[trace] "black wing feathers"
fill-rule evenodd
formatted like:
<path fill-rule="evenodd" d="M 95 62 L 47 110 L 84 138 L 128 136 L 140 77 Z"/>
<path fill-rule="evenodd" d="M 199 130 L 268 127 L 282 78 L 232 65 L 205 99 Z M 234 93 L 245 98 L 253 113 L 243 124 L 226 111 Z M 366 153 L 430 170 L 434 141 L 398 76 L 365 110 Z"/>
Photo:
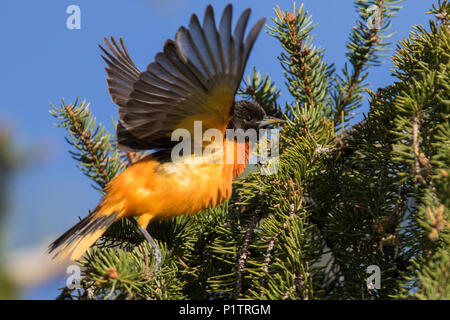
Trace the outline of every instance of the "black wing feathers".
<path fill-rule="evenodd" d="M 228 4 L 223 13 L 217 29 L 212 6 L 207 6 L 202 26 L 196 15 L 192 15 L 188 28 L 180 27 L 173 40 L 166 41 L 163 52 L 156 54 L 154 62 L 150 63 L 144 72 L 140 72 L 133 63 L 121 39 L 119 44 L 111 37 L 110 42 L 105 38 L 105 45 L 107 50 L 100 46 L 103 53 L 102 57 L 107 62 L 108 85 L 109 91 L 114 102 L 119 105 L 119 122 L 117 127 L 118 143 L 120 148 L 127 150 L 158 149 L 171 148 L 170 137 L 171 132 L 181 125 L 194 120 L 215 117 L 217 121 L 211 121 L 211 125 L 222 121 L 225 127 L 229 119 L 235 93 L 240 83 L 250 51 L 265 19 L 259 20 L 243 41 L 251 9 L 245 10 L 240 17 L 232 34 L 232 6 Z"/>

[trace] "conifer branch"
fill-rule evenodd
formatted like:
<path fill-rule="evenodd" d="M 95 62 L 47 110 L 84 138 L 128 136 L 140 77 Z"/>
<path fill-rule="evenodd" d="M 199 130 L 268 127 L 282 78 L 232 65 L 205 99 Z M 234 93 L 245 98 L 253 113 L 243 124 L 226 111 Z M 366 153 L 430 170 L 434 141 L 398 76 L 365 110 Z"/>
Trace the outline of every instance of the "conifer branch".
<path fill-rule="evenodd" d="M 59 108 L 52 105 L 52 109 L 50 112 L 59 122 L 57 126 L 65 128 L 70 136 L 66 140 L 75 150 L 69 152 L 78 163 L 78 168 L 80 168 L 84 174 L 93 180 L 97 185 L 96 189 L 102 191 L 108 182 L 124 168 L 124 163 L 122 162 L 118 153 L 110 144 L 111 135 L 100 125 L 96 125 L 96 121 L 89 109 L 89 105 L 84 101 L 78 106 L 78 100 L 72 105 L 67 105 L 63 100 Z"/>
<path fill-rule="evenodd" d="M 249 250 L 250 241 L 257 223 L 260 217 L 260 208 L 256 208 L 252 215 L 244 237 L 243 242 L 237 264 L 236 269 L 236 282 L 235 289 L 233 297 L 234 299 L 238 299 L 241 294 L 242 288 L 242 280 L 246 262 L 250 253 Z"/>
<path fill-rule="evenodd" d="M 271 116 L 281 118 L 283 115 L 281 108 L 277 101 L 280 95 L 280 90 L 270 78 L 267 74 L 261 76 L 260 72 L 257 72 L 256 69 L 253 69 L 252 76 L 247 76 L 247 81 L 243 81 L 242 84 L 238 90 L 238 94 L 245 98 L 250 99 L 256 102 L 263 107 L 267 114 Z"/>
<path fill-rule="evenodd" d="M 354 117 L 350 113 L 361 105 L 362 97 L 362 93 L 365 86 L 363 83 L 368 74 L 366 70 L 369 65 L 378 65 L 381 56 L 379 52 L 384 50 L 390 43 L 382 41 L 392 35 L 386 35 L 391 25 L 390 19 L 395 16 L 399 8 L 398 4 L 403 0 L 356 0 L 355 2 L 360 17 L 350 36 L 350 40 L 347 44 L 348 51 L 347 56 L 352 68 L 350 75 L 346 65 L 342 72 L 343 76 L 335 75 L 334 79 L 335 91 L 331 96 L 334 100 L 334 112 L 333 119 L 336 125 L 345 121 L 349 121 Z M 369 25 L 369 19 L 373 19 L 374 25 Z M 376 12 L 368 10 L 375 6 Z"/>
<path fill-rule="evenodd" d="M 333 66 L 326 64 L 323 60 L 323 49 L 315 47 L 312 43 L 313 37 L 311 33 L 315 26 L 311 21 L 311 17 L 302 4 L 297 11 L 295 2 L 292 11 L 283 12 L 278 5 L 274 11 L 276 16 L 273 20 L 275 24 L 273 27 L 269 27 L 269 34 L 277 38 L 280 42 L 284 50 L 280 55 L 279 59 L 284 70 L 287 82 L 286 84 L 291 94 L 301 106 L 303 108 L 314 107 L 320 112 L 325 112 L 325 107 L 323 103 L 326 99 L 329 77 L 333 70 Z"/>
<path fill-rule="evenodd" d="M 309 79 L 305 69 L 311 70 L 311 67 L 307 66 L 305 62 L 305 57 L 311 53 L 311 50 L 303 47 L 303 39 L 297 35 L 296 28 L 296 23 L 297 17 L 289 11 L 285 16 L 277 5 L 277 10 L 280 17 L 284 17 L 286 24 L 287 22 L 292 39 L 292 54 L 291 58 L 294 64 L 298 64 L 301 78 L 304 84 L 306 96 L 308 97 L 310 105 L 314 105 L 314 100 Z"/>
<path fill-rule="evenodd" d="M 379 29 L 375 28 L 370 30 L 367 37 L 368 41 L 366 45 L 358 55 L 358 59 L 354 65 L 354 69 L 346 90 L 343 97 L 339 103 L 336 109 L 336 114 L 338 117 L 348 104 L 350 97 L 351 97 L 356 86 L 358 86 L 360 82 L 360 76 L 366 63 L 370 57 L 370 53 L 373 51 L 379 40 L 378 35 Z M 378 16 L 382 17 L 383 11 L 383 0 L 377 0 L 377 6 Z M 380 17 L 380 19 L 380 24 L 384 23 Z M 337 120 L 335 117 L 335 122 Z"/>
<path fill-rule="evenodd" d="M 412 144 L 414 152 L 414 163 L 413 170 L 415 177 L 420 180 L 419 181 L 423 182 L 423 180 L 421 176 L 420 164 L 419 159 L 420 149 L 419 142 L 420 144 L 419 138 L 420 122 L 421 122 L 419 117 L 415 116 L 413 119 L 412 132 Z"/>
<path fill-rule="evenodd" d="M 91 134 L 91 132 L 83 130 L 82 123 L 82 119 L 79 118 L 80 114 L 75 115 L 74 110 L 74 106 L 70 105 L 64 105 L 68 120 L 70 121 L 71 125 L 70 129 L 73 133 L 75 137 L 79 139 L 81 143 L 84 147 L 86 152 L 91 158 L 93 163 L 95 163 L 99 174 L 99 178 L 103 181 L 107 183 L 109 180 L 105 158 L 106 150 L 98 150 L 98 142 L 94 144 L 94 138 Z M 89 109 L 89 104 L 87 104 L 85 109 Z"/>

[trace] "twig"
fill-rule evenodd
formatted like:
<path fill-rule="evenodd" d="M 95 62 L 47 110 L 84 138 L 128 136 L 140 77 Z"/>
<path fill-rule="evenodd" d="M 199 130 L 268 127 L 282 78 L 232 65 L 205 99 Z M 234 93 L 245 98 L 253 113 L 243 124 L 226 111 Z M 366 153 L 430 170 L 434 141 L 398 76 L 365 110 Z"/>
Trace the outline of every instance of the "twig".
<path fill-rule="evenodd" d="M 310 69 L 305 63 L 305 57 L 310 54 L 310 50 L 302 48 L 303 42 L 302 40 L 298 40 L 298 37 L 295 28 L 295 23 L 296 17 L 292 13 L 288 12 L 285 16 L 285 19 L 289 26 L 290 31 L 292 35 L 294 46 L 294 51 L 293 58 L 295 58 L 294 62 L 298 62 L 300 69 L 300 75 L 304 84 L 305 88 L 305 93 L 309 100 L 311 105 L 313 105 L 314 99 L 312 92 L 311 85 L 305 69 Z"/>
<path fill-rule="evenodd" d="M 77 120 L 77 118 L 74 113 L 72 106 L 65 105 L 64 107 L 70 117 L 70 121 L 74 130 L 75 135 L 81 140 L 87 151 L 94 160 L 98 166 L 97 168 L 100 175 L 105 184 L 110 180 L 107 173 L 106 163 L 97 157 L 97 155 L 95 151 L 96 147 L 92 142 L 92 137 L 85 131 L 83 129 L 81 125 Z"/>
<path fill-rule="evenodd" d="M 336 115 L 339 116 L 344 109 L 353 93 L 354 90 L 359 82 L 359 78 L 364 66 L 367 61 L 369 53 L 373 50 L 373 46 L 377 44 L 379 40 L 378 35 L 378 29 L 371 29 L 369 36 L 369 44 L 366 49 L 362 52 L 362 56 L 358 61 L 354 69 L 354 71 L 350 80 L 348 88 L 343 97 L 339 102 L 336 109 Z M 380 18 L 381 16 L 382 18 L 383 0 L 378 0 L 378 13 Z M 380 19 L 380 24 L 382 23 L 381 18 Z"/>
<path fill-rule="evenodd" d="M 237 266 L 235 291 L 233 297 L 234 299 L 238 299 L 241 293 L 242 289 L 242 280 L 246 262 L 249 255 L 249 251 L 248 249 L 250 242 L 250 240 L 257 222 L 259 219 L 260 213 L 260 209 L 256 209 L 253 213 L 245 234 L 243 243 Z"/>

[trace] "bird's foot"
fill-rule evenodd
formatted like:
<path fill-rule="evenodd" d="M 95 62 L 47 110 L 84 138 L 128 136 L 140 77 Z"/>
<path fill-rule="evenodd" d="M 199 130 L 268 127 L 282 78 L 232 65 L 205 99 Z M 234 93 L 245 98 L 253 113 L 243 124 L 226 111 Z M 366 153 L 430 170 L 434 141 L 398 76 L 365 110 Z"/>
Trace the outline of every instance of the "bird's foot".
<path fill-rule="evenodd" d="M 155 258 L 155 262 L 154 273 L 155 273 L 159 270 L 162 260 L 162 255 L 160 250 L 157 244 L 153 238 L 151 236 L 146 229 L 139 225 L 135 219 L 131 217 L 130 218 L 130 219 L 137 227 L 147 241 L 149 243 L 153 250 Z"/>

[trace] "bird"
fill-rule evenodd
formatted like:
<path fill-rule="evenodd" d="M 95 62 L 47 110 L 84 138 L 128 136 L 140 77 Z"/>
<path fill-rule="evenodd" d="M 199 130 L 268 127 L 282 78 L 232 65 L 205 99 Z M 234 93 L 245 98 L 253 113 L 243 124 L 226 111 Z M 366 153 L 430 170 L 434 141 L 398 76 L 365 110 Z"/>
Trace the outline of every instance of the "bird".
<path fill-rule="evenodd" d="M 235 101 L 235 96 L 240 84 L 248 58 L 257 37 L 265 22 L 265 18 L 259 19 L 245 36 L 251 9 L 243 10 L 232 32 L 232 4 L 225 7 L 218 26 L 215 21 L 214 11 L 211 5 L 207 5 L 202 25 L 196 15 L 192 15 L 188 27 L 180 26 L 174 38 L 166 41 L 161 52 L 157 53 L 152 63 L 142 72 L 136 67 L 129 54 L 122 39 L 104 38 L 106 48 L 99 44 L 106 67 L 108 89 L 113 102 L 118 105 L 119 120 L 116 128 L 118 148 L 125 151 L 153 150 L 150 154 L 137 161 L 111 180 L 106 186 L 104 196 L 92 212 L 64 233 L 49 246 L 49 253 L 56 251 L 54 258 L 58 256 L 61 260 L 70 254 L 70 260 L 79 260 L 88 248 L 92 246 L 115 221 L 124 218 L 130 219 L 142 233 L 153 249 L 155 257 L 155 271 L 160 267 L 162 256 L 158 246 L 146 229 L 150 221 L 188 214 L 194 214 L 204 209 L 219 205 L 231 196 L 233 179 L 241 174 L 247 166 L 250 154 L 250 141 L 239 136 L 228 136 L 227 131 L 241 132 L 283 122 L 279 119 L 267 116 L 264 110 L 258 103 L 247 100 Z M 174 162 L 173 152 L 178 142 L 173 139 L 174 132 L 181 128 L 194 136 L 197 122 L 201 122 L 201 134 L 213 129 L 220 136 L 208 141 L 192 142 L 190 151 L 196 148 L 205 151 L 211 145 L 216 148 L 207 156 L 190 153 Z M 226 150 L 233 150 L 231 162 L 223 161 Z"/>

